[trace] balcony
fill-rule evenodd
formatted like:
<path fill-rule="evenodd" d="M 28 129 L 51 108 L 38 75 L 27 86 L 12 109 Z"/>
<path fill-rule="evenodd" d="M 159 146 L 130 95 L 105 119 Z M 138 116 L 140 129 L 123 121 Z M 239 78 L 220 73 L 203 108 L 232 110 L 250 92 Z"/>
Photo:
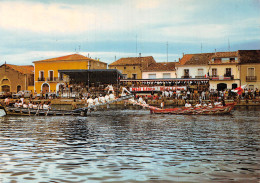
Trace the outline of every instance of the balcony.
<path fill-rule="evenodd" d="M 45 78 L 38 78 L 38 81 L 45 81 Z"/>
<path fill-rule="evenodd" d="M 204 76 L 194 76 L 196 77 L 194 78 L 201 79 L 205 78 L 205 74 Z"/>
<path fill-rule="evenodd" d="M 234 79 L 234 75 L 227 75 L 225 73 L 223 77 L 223 75 L 219 76 L 220 75 L 215 75 L 209 76 L 209 79 L 212 80 L 233 80 Z"/>
<path fill-rule="evenodd" d="M 191 76 L 187 75 L 183 76 L 180 77 L 182 78 L 193 78 Z"/>
<path fill-rule="evenodd" d="M 257 76 L 246 76 L 246 81 L 249 82 L 253 82 L 257 81 Z"/>
<path fill-rule="evenodd" d="M 52 82 L 56 82 L 63 81 L 60 77 L 49 77 L 48 76 L 47 81 Z"/>

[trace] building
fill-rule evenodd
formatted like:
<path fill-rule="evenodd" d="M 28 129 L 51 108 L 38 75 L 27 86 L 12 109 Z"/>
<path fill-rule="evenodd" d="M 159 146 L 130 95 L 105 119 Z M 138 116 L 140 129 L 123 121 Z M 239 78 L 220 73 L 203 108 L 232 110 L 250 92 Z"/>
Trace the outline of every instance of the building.
<path fill-rule="evenodd" d="M 176 78 L 175 66 L 175 62 L 159 62 L 157 63 L 153 63 L 149 65 L 149 66 L 144 69 L 143 70 L 142 75 L 142 79 L 163 79 L 161 78 L 167 79 L 172 78 Z"/>
<path fill-rule="evenodd" d="M 260 50 L 238 50 L 238 52 L 240 63 L 240 73 L 241 85 L 249 84 L 247 88 L 252 89 L 260 88 Z"/>
<path fill-rule="evenodd" d="M 61 70 L 72 70 L 85 69 L 83 70 L 90 69 L 107 69 L 107 63 L 101 62 L 101 61 L 86 57 L 82 55 L 78 54 L 73 54 L 71 55 L 70 55 L 54 58 L 43 60 L 38 61 L 34 61 L 35 73 L 35 82 L 34 89 L 38 93 L 42 92 L 42 93 L 59 91 L 58 90 L 60 89 L 61 85 L 65 85 L 63 78 L 63 75 L 60 75 L 58 71 Z"/>
<path fill-rule="evenodd" d="M 212 55 L 210 60 L 209 61 L 209 71 L 210 79 L 209 83 L 210 85 L 210 89 L 215 89 L 219 90 L 232 89 L 236 88 L 241 85 L 240 84 L 240 73 L 239 68 L 240 68 L 238 56 L 238 52 L 234 52 L 217 52 Z"/>
<path fill-rule="evenodd" d="M 183 56 L 175 66 L 176 68 L 176 74 L 177 78 L 198 78 L 196 79 L 202 78 L 206 78 L 209 70 L 209 66 L 208 63 L 213 53 L 203 53 L 199 54 L 187 54 L 183 55 Z"/>
<path fill-rule="evenodd" d="M 34 67 L 31 65 L 27 65 L 21 66 L 8 64 L 4 64 L 0 66 L 0 92 L 11 92 L 15 93 L 22 90 L 33 90 L 34 80 Z"/>
<path fill-rule="evenodd" d="M 141 57 L 134 57 L 122 58 L 114 62 L 109 65 L 109 69 L 116 69 L 120 71 L 123 75 L 125 80 L 126 79 L 142 79 L 142 76 L 143 70 L 150 66 L 152 64 L 156 63 L 153 57 L 151 56 L 143 57 L 139 56 Z"/>

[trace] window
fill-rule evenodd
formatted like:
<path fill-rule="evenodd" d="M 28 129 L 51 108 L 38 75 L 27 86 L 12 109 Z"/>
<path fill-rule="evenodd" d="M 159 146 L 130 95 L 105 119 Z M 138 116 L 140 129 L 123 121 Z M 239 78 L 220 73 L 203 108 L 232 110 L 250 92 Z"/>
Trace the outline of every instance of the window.
<path fill-rule="evenodd" d="M 132 68 L 135 69 L 135 66 Z"/>
<path fill-rule="evenodd" d="M 156 79 L 156 74 L 148 74 L 148 78 L 151 79 Z"/>
<path fill-rule="evenodd" d="M 189 69 L 184 69 L 184 76 L 189 76 Z"/>
<path fill-rule="evenodd" d="M 204 76 L 204 70 L 202 69 L 198 69 L 198 76 Z"/>
<path fill-rule="evenodd" d="M 171 74 L 169 73 L 163 73 L 163 78 L 171 78 Z"/>
<path fill-rule="evenodd" d="M 126 69 L 126 67 L 123 68 Z"/>
<path fill-rule="evenodd" d="M 248 89 L 253 90 L 254 90 L 254 85 L 249 85 Z"/>
<path fill-rule="evenodd" d="M 248 68 L 247 75 L 250 76 L 255 76 L 255 68 Z"/>
<path fill-rule="evenodd" d="M 54 79 L 54 71 L 50 70 L 52 71 L 49 71 L 49 81 L 53 81 Z"/>
<path fill-rule="evenodd" d="M 212 68 L 212 76 L 214 77 L 215 76 L 216 78 L 217 74 L 217 68 Z"/>
<path fill-rule="evenodd" d="M 39 81 L 44 81 L 44 71 L 40 71 L 39 76 Z"/>
<path fill-rule="evenodd" d="M 226 72 L 225 76 L 227 77 L 231 77 L 231 68 L 226 68 Z"/>
<path fill-rule="evenodd" d="M 230 62 L 235 62 L 235 58 L 230 58 Z"/>
<path fill-rule="evenodd" d="M 132 74 L 132 79 L 137 79 L 137 74 Z"/>

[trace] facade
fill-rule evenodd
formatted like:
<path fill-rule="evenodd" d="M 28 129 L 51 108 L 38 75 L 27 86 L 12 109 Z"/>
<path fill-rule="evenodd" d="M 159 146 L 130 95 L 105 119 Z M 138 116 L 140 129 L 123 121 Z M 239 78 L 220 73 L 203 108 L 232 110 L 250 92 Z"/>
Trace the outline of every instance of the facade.
<path fill-rule="evenodd" d="M 120 71 L 123 74 L 124 78 L 125 79 L 142 79 L 142 74 L 144 70 L 152 64 L 156 63 L 153 57 L 152 56 L 149 56 L 145 57 L 134 57 L 122 58 L 114 62 L 109 65 L 109 69 L 116 69 Z"/>
<path fill-rule="evenodd" d="M 210 80 L 209 85 L 210 83 L 210 89 L 215 89 L 219 90 L 232 89 L 236 88 L 241 85 L 240 84 L 240 72 L 239 70 L 240 68 L 238 56 L 238 52 L 217 52 L 212 55 L 210 60 L 209 61 L 209 75 Z"/>
<path fill-rule="evenodd" d="M 34 68 L 32 65 L 22 66 L 8 64 L 4 64 L 0 66 L 0 92 L 10 92 L 15 93 L 22 90 L 33 90 L 34 80 L 34 75 L 33 70 L 34 72 Z"/>
<path fill-rule="evenodd" d="M 260 88 L 260 50 L 239 50 L 238 52 L 240 63 L 240 73 L 241 85 L 245 85 L 246 84 L 248 85 L 247 88 L 252 89 Z"/>
<path fill-rule="evenodd" d="M 176 63 L 176 74 L 177 78 L 198 78 L 196 79 L 202 78 L 206 78 L 207 73 L 208 75 L 209 67 L 208 62 L 213 54 L 211 53 L 203 53 L 201 54 L 185 54 L 181 59 L 180 58 L 178 63 Z"/>
<path fill-rule="evenodd" d="M 144 69 L 142 73 L 142 79 L 163 79 L 161 78 L 167 79 L 172 78 L 176 78 L 175 66 L 175 62 L 161 62 L 157 63 L 154 63 L 150 64 L 150 66 Z"/>
<path fill-rule="evenodd" d="M 79 54 L 71 54 L 73 55 L 69 55 L 55 58 L 37 61 L 33 61 L 35 68 L 35 79 L 34 90 L 38 93 L 55 92 L 59 90 L 61 86 L 66 84 L 63 79 L 63 75 L 60 75 L 58 71 L 61 70 L 67 70 L 88 69 L 107 69 L 107 63 L 102 62 L 98 60 L 92 59 Z"/>

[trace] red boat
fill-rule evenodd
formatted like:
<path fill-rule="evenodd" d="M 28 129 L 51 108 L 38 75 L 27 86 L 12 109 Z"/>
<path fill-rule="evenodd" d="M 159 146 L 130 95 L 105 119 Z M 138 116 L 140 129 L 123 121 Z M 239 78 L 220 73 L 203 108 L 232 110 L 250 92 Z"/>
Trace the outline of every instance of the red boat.
<path fill-rule="evenodd" d="M 206 115 L 223 114 L 229 114 L 236 104 L 237 103 L 233 103 L 223 106 L 217 106 L 212 108 L 208 107 L 190 108 L 183 107 L 181 108 L 165 108 L 167 109 L 150 108 L 151 115 L 152 114 L 178 114 L 185 115 L 183 114 L 192 115 L 196 115 L 194 114 L 202 115 Z"/>

